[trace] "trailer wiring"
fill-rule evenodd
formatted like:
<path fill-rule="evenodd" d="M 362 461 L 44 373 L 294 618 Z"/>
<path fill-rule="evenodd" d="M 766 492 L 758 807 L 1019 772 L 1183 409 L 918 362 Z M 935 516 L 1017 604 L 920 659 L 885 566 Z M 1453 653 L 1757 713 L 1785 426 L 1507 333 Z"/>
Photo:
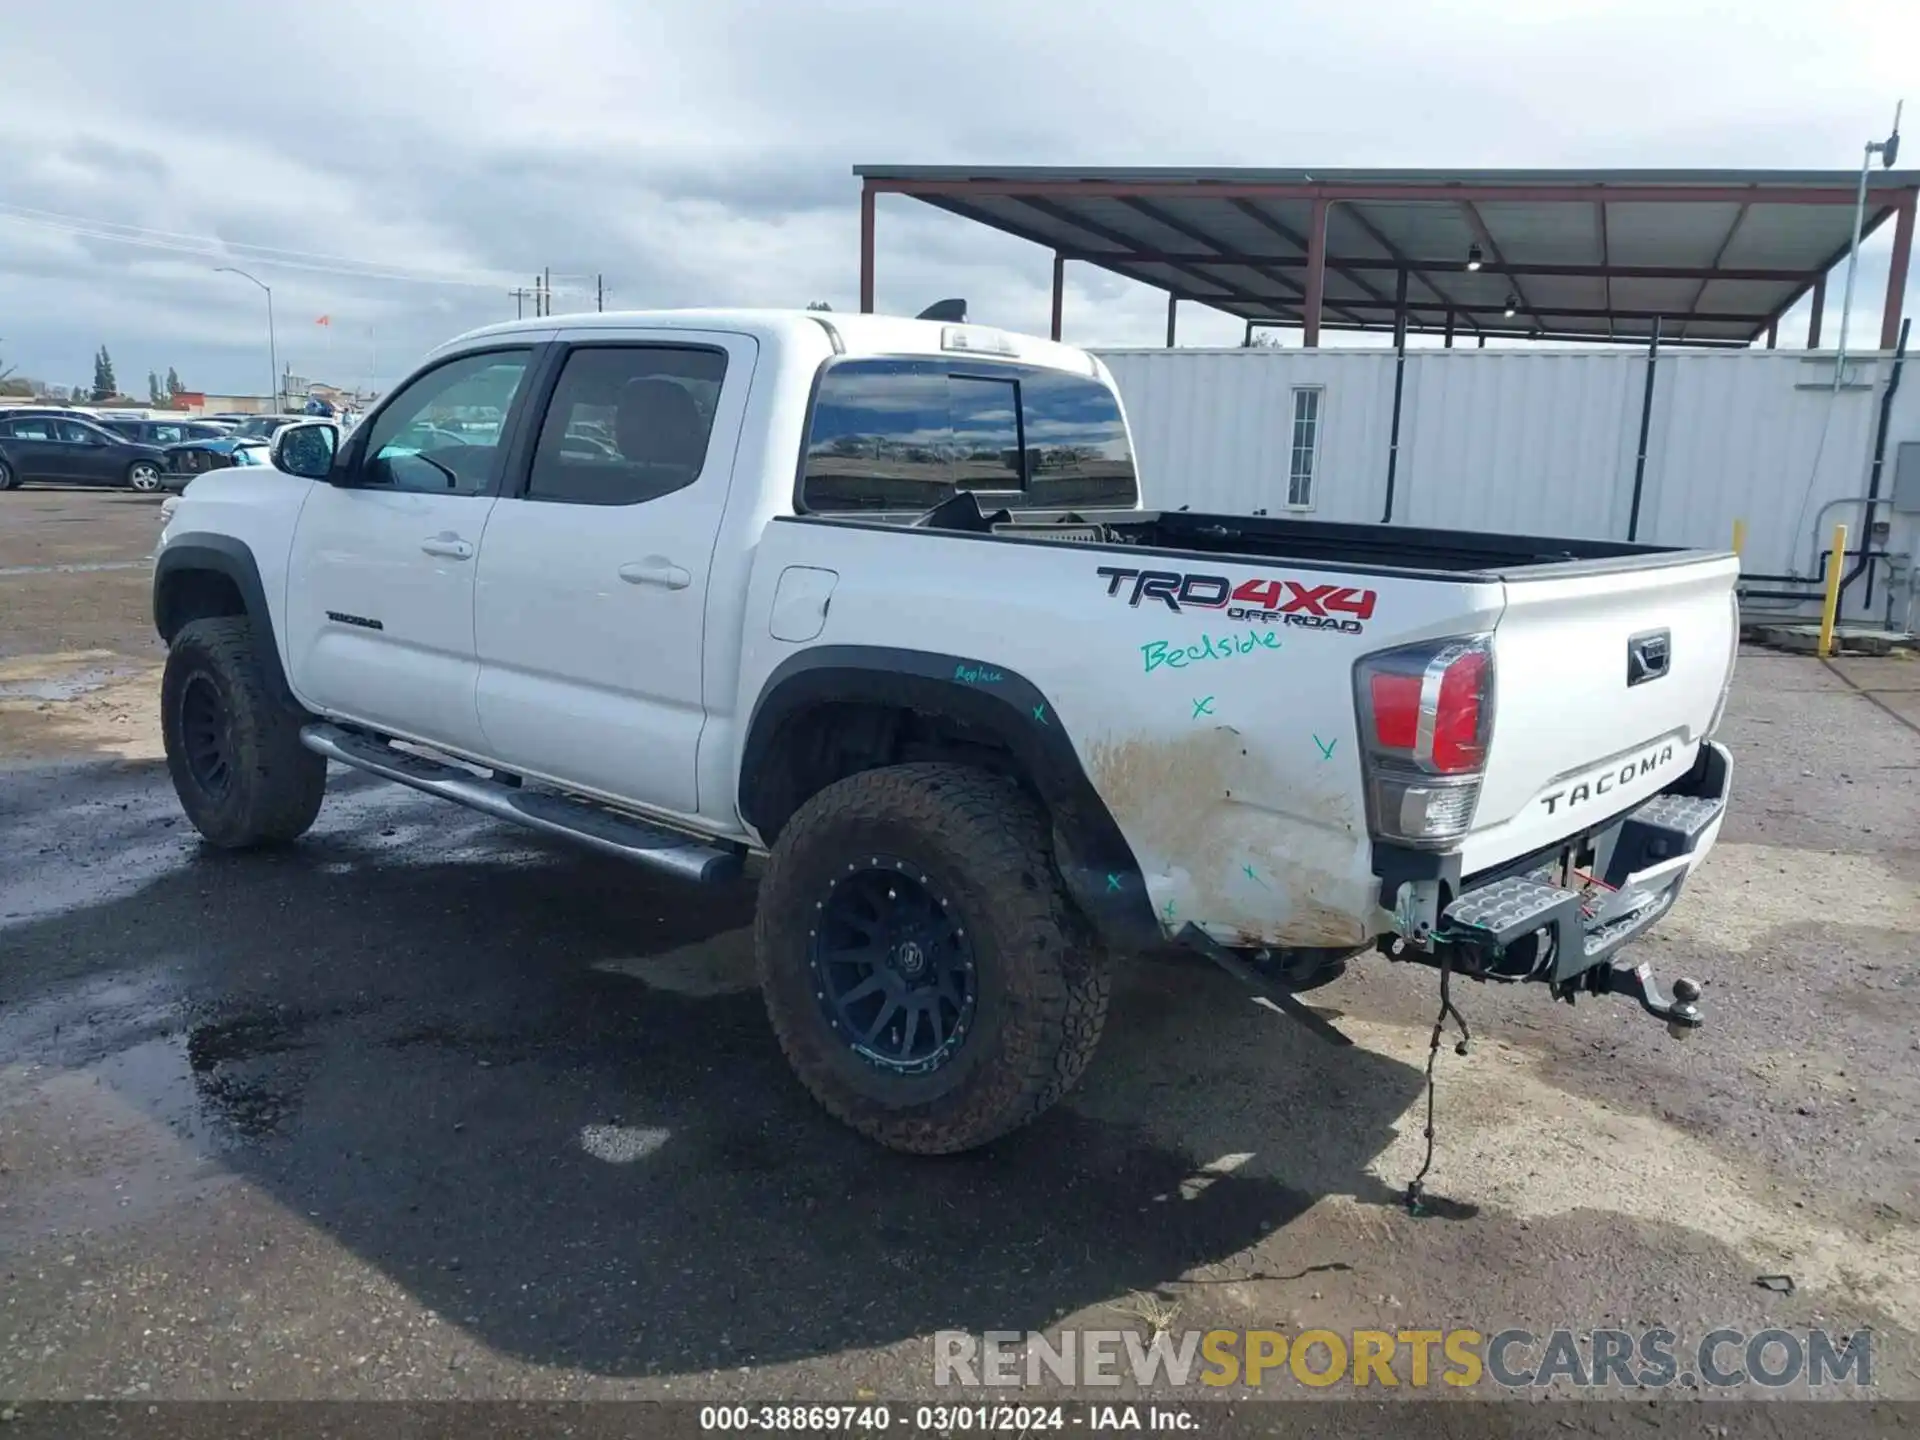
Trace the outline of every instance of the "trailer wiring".
<path fill-rule="evenodd" d="M 1435 1114 L 1436 1093 L 1435 1068 L 1447 1019 L 1451 1016 L 1459 1029 L 1460 1037 L 1454 1048 L 1454 1054 L 1468 1056 L 1471 1036 L 1467 1022 L 1451 998 L 1450 985 L 1452 971 L 1450 951 L 1442 950 L 1439 968 L 1439 1007 L 1430 1038 L 1429 1055 L 1425 1069 L 1426 1119 L 1424 1130 L 1424 1156 L 1419 1171 L 1407 1186 L 1404 1199 L 1410 1215 L 1418 1218 L 1432 1212 L 1433 1207 L 1425 1192 L 1425 1181 L 1433 1163 L 1436 1131 Z"/>

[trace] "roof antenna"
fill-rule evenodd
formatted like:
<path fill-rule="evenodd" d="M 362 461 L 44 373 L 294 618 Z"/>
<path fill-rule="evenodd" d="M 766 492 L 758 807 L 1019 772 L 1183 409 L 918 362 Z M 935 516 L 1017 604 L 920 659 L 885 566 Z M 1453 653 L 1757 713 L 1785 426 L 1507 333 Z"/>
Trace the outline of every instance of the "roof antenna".
<path fill-rule="evenodd" d="M 949 298 L 938 302 L 921 312 L 916 319 L 952 323 L 964 323 L 967 317 L 966 310 L 967 302 L 962 298 Z"/>
<path fill-rule="evenodd" d="M 1859 180 L 1852 240 L 1848 261 L 1840 321 L 1840 333 L 1835 372 L 1835 391 L 1841 388 L 1845 371 L 1850 309 L 1859 247 L 1861 243 L 1867 185 L 1872 159 L 1876 153 L 1880 155 L 1883 168 L 1891 169 L 1897 158 L 1899 147 L 1899 125 L 1903 104 L 1897 101 L 1892 129 L 1887 140 L 1866 142 Z"/>

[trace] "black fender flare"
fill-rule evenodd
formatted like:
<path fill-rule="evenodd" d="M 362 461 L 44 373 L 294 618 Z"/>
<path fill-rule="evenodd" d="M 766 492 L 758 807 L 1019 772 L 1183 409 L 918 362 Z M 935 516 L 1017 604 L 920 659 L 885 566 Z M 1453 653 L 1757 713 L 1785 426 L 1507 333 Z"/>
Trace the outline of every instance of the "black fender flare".
<path fill-rule="evenodd" d="M 188 572 L 213 572 L 232 582 L 258 635 L 265 641 L 260 659 L 273 695 L 291 710 L 303 710 L 288 685 L 257 561 L 247 544 L 233 537 L 210 532 L 191 532 L 175 538 L 160 553 L 155 563 L 152 598 L 154 624 L 162 639 L 169 642 L 178 628 L 168 610 L 169 579 Z"/>
<path fill-rule="evenodd" d="M 1050 812 L 1056 835 L 1056 860 L 1068 889 L 1103 939 L 1118 948 L 1135 949 L 1165 943 L 1135 857 L 1105 803 L 1086 774 L 1074 744 L 1047 695 L 1018 671 L 977 658 L 888 647 L 829 645 L 791 655 L 770 674 L 753 709 L 742 754 L 738 800 L 741 818 L 765 835 L 786 821 L 786 814 L 770 814 L 754 779 L 772 759 L 788 721 L 822 704 L 863 703 L 949 717 L 997 738 L 1029 778 Z"/>

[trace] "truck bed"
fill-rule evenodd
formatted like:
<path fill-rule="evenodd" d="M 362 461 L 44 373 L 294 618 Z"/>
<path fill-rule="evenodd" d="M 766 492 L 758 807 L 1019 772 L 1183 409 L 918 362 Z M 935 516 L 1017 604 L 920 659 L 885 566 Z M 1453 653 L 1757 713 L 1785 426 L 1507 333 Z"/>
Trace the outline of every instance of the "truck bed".
<path fill-rule="evenodd" d="M 1649 545 L 1179 512 L 986 513 L 964 492 L 901 529 L 878 518 L 799 517 L 776 525 L 766 560 L 831 569 L 837 582 L 824 644 L 896 645 L 903 614 L 940 636 L 940 650 L 996 674 L 1021 675 L 1045 696 L 1137 859 L 1157 913 L 1193 919 L 1224 943 L 1337 946 L 1377 934 L 1387 907 L 1363 798 L 1368 792 L 1354 677 L 1361 658 L 1454 637 L 1484 637 L 1497 675 L 1491 742 L 1467 830 L 1443 846 L 1469 877 L 1542 851 L 1620 816 L 1686 776 L 1716 717 L 1734 651 L 1733 556 Z M 799 539 L 817 526 L 836 538 Z"/>
<path fill-rule="evenodd" d="M 1698 550 L 1607 539 L 1581 539 L 1183 511 L 991 511 L 993 497 L 960 491 L 934 509 L 912 519 L 867 514 L 820 517 L 833 523 L 896 526 L 940 532 L 991 534 L 996 538 L 1136 546 L 1164 552 L 1212 555 L 1249 561 L 1280 560 L 1343 570 L 1445 578 L 1454 581 L 1491 581 L 1642 570 L 1703 559 Z"/>
<path fill-rule="evenodd" d="M 1193 552 L 1289 560 L 1342 567 L 1386 567 L 1398 571 L 1428 571 L 1490 579 L 1511 577 L 1516 571 L 1544 566 L 1576 566 L 1596 573 L 1698 557 L 1697 553 L 1676 548 L 1611 540 L 1568 539 L 1269 517 L 1162 511 L 1109 527 L 1118 534 L 1143 545 Z"/>

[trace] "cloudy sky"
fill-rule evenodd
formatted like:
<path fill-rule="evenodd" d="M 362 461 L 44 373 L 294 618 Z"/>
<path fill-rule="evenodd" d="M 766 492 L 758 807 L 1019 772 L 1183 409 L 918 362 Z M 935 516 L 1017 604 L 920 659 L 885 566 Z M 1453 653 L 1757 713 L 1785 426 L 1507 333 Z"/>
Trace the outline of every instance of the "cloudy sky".
<path fill-rule="evenodd" d="M 1153 165 L 1852 168 L 1903 92 L 1920 102 L 1920 7 L 1909 0 L 1767 0 L 1706 4 L 1683 0 L 1474 0 L 1334 5 L 1277 0 L 969 0 L 955 5 L 783 0 L 333 0 L 311 7 L 246 0 L 97 1 L 81 6 L 8 5 L 0 31 L 0 363 L 60 385 L 88 379 L 95 347 L 108 345 L 124 390 L 173 365 L 190 388 L 264 391 L 268 373 L 263 295 L 216 265 L 240 265 L 273 287 L 280 358 L 297 373 L 342 383 L 389 382 L 440 339 L 514 314 L 510 289 L 551 266 L 561 308 L 592 308 L 592 276 L 604 273 L 613 305 L 857 303 L 857 163 Z M 910 312 L 943 295 L 967 295 L 974 318 L 1044 332 L 1051 261 L 1045 251 L 886 196 L 879 212 L 878 304 Z M 1075 265 L 1066 304 L 1068 339 L 1089 344 L 1158 343 L 1165 309 L 1159 294 Z M 1887 242 L 1883 231 L 1864 262 L 1855 321 L 1876 334 Z M 1183 321 L 1183 343 L 1234 343 L 1240 322 L 1198 309 Z"/>

